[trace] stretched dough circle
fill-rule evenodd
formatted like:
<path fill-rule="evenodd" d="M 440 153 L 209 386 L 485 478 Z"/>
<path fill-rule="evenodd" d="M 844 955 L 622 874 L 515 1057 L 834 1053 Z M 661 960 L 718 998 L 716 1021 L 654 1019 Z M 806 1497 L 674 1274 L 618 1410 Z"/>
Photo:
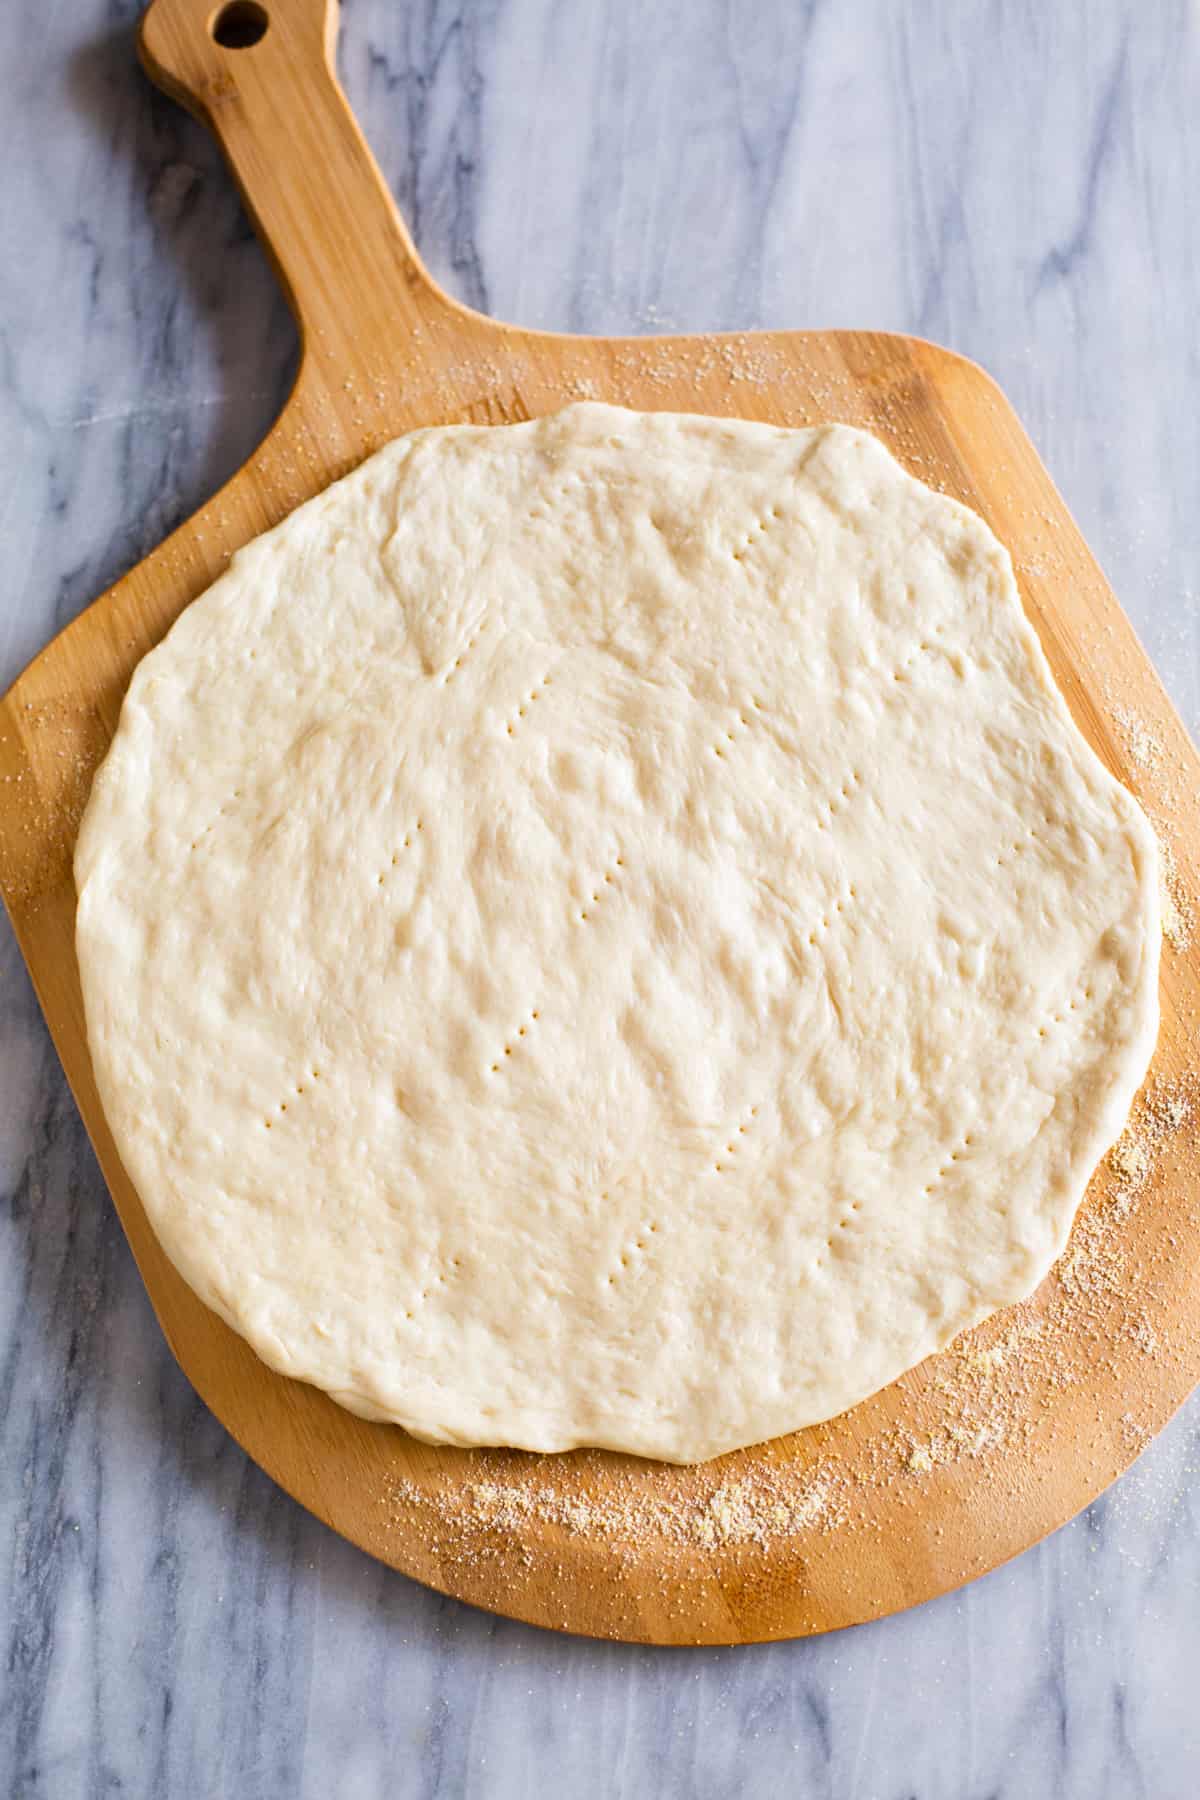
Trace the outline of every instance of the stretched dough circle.
<path fill-rule="evenodd" d="M 585 1443 L 692 1461 L 829 1417 L 876 1390 L 993 1309 L 1030 1293 L 1061 1249 L 1091 1169 L 1121 1128 L 1156 1035 L 1157 871 L 1148 823 L 1076 731 L 1021 609 L 1008 556 L 975 514 L 910 478 L 872 436 L 840 425 L 802 431 L 581 405 L 522 427 L 425 431 L 397 441 L 244 550 L 137 670 L 78 841 L 78 948 L 95 1076 L 119 1150 L 165 1249 L 190 1283 L 271 1365 L 431 1440 L 556 1450 Z"/>

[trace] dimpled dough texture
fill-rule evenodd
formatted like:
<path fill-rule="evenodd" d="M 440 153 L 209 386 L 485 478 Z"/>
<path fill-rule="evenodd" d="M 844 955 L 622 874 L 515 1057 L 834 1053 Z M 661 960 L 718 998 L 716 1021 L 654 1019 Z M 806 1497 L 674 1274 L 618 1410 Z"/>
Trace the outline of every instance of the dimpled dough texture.
<path fill-rule="evenodd" d="M 1031 1292 L 1061 1249 L 1091 1170 L 1121 1128 L 1155 1039 L 1158 931 L 1155 844 L 1144 817 L 1075 730 L 1020 607 L 1008 556 L 974 513 L 908 477 L 874 437 L 844 426 L 794 430 L 587 405 L 509 429 L 452 427 L 401 438 L 243 551 L 137 670 L 78 841 L 78 944 L 94 1070 L 117 1145 L 164 1246 L 190 1284 L 274 1367 L 431 1440 L 558 1450 L 584 1442 L 688 1462 L 822 1420 L 869 1395 L 990 1311 Z"/>

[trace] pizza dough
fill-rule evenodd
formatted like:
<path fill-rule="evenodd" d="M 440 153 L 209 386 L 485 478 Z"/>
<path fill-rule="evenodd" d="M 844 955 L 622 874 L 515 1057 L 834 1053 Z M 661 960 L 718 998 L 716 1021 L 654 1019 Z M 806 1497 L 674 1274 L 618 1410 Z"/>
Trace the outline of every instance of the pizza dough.
<path fill-rule="evenodd" d="M 245 550 L 137 670 L 78 841 L 78 945 L 93 1065 L 115 1141 L 165 1249 L 189 1282 L 274 1367 L 431 1440 L 558 1450 L 585 1442 L 687 1462 L 827 1418 L 873 1392 L 995 1308 L 1030 1293 L 1061 1249 L 1091 1170 L 1121 1128 L 1156 1037 L 1157 873 L 1151 829 L 1074 727 L 1020 606 L 1008 556 L 975 514 L 910 478 L 872 436 L 840 425 L 804 431 L 582 405 L 525 426 L 431 430 L 395 442 Z"/>

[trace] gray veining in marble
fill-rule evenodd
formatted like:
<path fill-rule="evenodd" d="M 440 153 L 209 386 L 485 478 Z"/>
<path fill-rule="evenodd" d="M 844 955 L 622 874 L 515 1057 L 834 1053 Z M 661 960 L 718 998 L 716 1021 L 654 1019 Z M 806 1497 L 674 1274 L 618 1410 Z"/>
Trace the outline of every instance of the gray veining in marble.
<path fill-rule="evenodd" d="M 1113 1491 L 1050 1541 L 956 1596 L 826 1640 L 737 1651 L 659 1652 L 559 1639 L 469 1611 L 377 1567 L 308 1518 L 250 1465 L 198 1403 L 164 1347 L 88 1149 L 6 926 L 0 930 L 0 1406 L 0 1793 L 27 1796 L 475 1796 L 827 1796 L 842 1800 L 1190 1800 L 1200 1792 L 1200 1402 L 1193 1402 Z M 919 330 L 983 361 L 1014 401 L 1194 731 L 1200 723 L 1197 605 L 1200 571 L 1200 15 L 1180 0 L 349 0 L 343 26 L 343 79 L 433 271 L 466 300 L 529 324 L 584 331 L 850 324 Z M 146 85 L 133 62 L 131 0 L 7 0 L 0 12 L 0 544 L 0 681 L 209 493 L 254 446 L 286 391 L 295 351 L 291 325 L 213 148 L 199 127 Z"/>

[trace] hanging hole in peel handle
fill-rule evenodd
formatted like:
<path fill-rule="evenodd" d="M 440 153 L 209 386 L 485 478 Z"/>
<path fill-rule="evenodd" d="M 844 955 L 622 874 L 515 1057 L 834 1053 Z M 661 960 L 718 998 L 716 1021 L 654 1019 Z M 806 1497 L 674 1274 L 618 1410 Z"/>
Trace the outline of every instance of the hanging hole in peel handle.
<path fill-rule="evenodd" d="M 269 30 L 269 16 L 266 9 L 256 0 L 232 0 L 219 9 L 212 20 L 210 28 L 213 39 L 223 48 L 238 50 L 248 48 L 260 42 Z"/>

